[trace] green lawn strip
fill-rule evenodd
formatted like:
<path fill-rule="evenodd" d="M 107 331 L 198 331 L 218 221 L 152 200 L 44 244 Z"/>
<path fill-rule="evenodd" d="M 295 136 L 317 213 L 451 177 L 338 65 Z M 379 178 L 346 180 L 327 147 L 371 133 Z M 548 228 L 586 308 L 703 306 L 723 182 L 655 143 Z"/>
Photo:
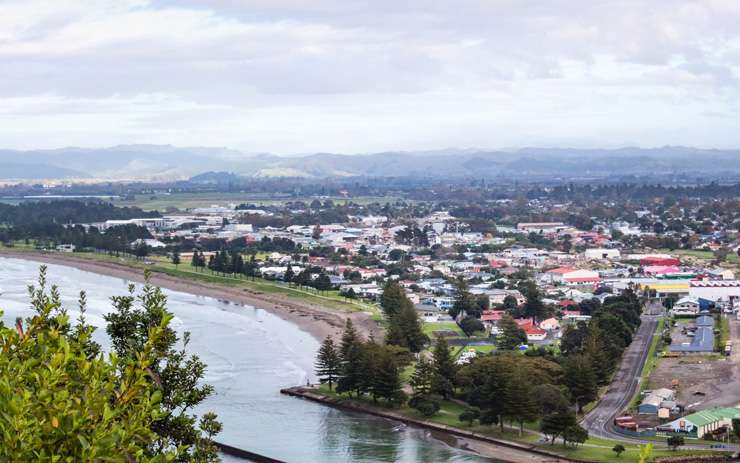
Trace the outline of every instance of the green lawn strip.
<path fill-rule="evenodd" d="M 424 322 L 422 328 L 424 333 L 429 337 L 433 337 L 433 332 L 442 330 L 449 331 L 453 331 L 459 336 L 464 336 L 462 329 L 454 322 Z"/>
<path fill-rule="evenodd" d="M 656 327 L 649 348 L 645 364 L 643 366 L 640 377 L 640 386 L 629 404 L 628 409 L 632 409 L 638 405 L 641 399 L 641 392 L 645 390 L 649 387 L 649 382 L 648 378 L 657 366 L 659 359 L 656 354 L 659 343 L 661 339 L 661 335 L 665 322 L 664 318 L 660 318 Z"/>
<path fill-rule="evenodd" d="M 477 433 L 494 438 L 530 445 L 568 457 L 576 459 L 592 461 L 622 463 L 633 463 L 637 461 L 639 445 L 594 437 L 590 437 L 585 444 L 574 447 L 570 445 L 565 447 L 560 439 L 554 444 L 540 442 L 542 437 L 538 431 L 538 423 L 526 423 L 524 434 L 520 436 L 517 427 L 517 423 L 506 423 L 503 433 L 498 425 L 484 426 L 477 424 L 469 425 L 459 421 L 458 416 L 465 410 L 465 406 L 459 403 L 450 401 L 440 401 L 440 411 L 432 417 L 425 417 L 415 410 L 405 405 L 399 408 L 389 408 L 381 401 L 377 405 L 368 397 L 357 399 L 340 395 L 335 392 L 329 392 L 328 386 L 322 385 L 319 389 L 321 393 L 334 397 L 357 401 L 383 409 L 387 409 L 414 419 L 422 419 L 427 421 Z M 674 451 L 657 449 L 653 451 L 653 456 L 661 456 L 694 455 L 712 452 L 686 451 Z M 618 458 L 611 448 L 620 443 L 626 448 L 625 453 Z"/>
<path fill-rule="evenodd" d="M 253 280 L 249 278 L 215 274 L 207 270 L 198 271 L 190 267 L 188 262 L 181 264 L 177 267 L 166 259 L 154 256 L 141 260 L 129 257 L 118 257 L 102 253 L 84 252 L 73 252 L 71 256 L 90 260 L 120 264 L 139 270 L 149 269 L 153 272 L 157 272 L 180 278 L 232 287 L 243 287 L 250 290 L 269 294 L 276 294 L 345 312 L 352 312 L 365 311 L 372 314 L 372 319 L 382 320 L 377 306 L 359 301 L 349 301 L 339 295 L 337 291 L 328 291 L 323 294 L 314 293 L 311 289 L 292 287 L 280 282 L 270 281 L 259 278 Z M 13 251 L 34 251 L 34 247 L 26 246 L 13 246 Z"/>

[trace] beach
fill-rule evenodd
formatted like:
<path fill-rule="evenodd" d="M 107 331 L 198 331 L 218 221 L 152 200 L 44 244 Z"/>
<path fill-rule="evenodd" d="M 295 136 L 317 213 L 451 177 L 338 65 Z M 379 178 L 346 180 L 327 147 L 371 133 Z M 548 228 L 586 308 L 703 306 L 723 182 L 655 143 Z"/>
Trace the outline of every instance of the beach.
<path fill-rule="evenodd" d="M 347 318 L 351 319 L 356 329 L 365 336 L 373 335 L 377 338 L 382 338 L 382 327 L 365 312 L 349 312 L 345 313 L 313 303 L 302 301 L 277 294 L 267 294 L 245 288 L 236 288 L 184 279 L 153 271 L 150 278 L 150 283 L 163 288 L 228 301 L 232 303 L 248 305 L 267 311 L 294 324 L 320 341 L 327 336 L 338 338 L 342 331 Z M 81 270 L 137 282 L 144 282 L 144 271 L 124 264 L 97 261 L 76 256 L 72 253 L 53 253 L 25 251 L 15 251 L 11 249 L 0 249 L 0 256 L 10 257 L 43 263 L 69 266 Z"/>

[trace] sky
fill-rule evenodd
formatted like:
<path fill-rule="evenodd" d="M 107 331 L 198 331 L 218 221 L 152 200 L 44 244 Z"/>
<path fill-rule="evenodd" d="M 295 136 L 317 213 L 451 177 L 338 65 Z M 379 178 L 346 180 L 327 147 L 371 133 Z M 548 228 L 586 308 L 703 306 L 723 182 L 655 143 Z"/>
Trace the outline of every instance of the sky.
<path fill-rule="evenodd" d="M 501 148 L 530 146 L 601 147 L 683 145 L 724 148 L 740 148 L 740 0 L 459 0 L 455 1 L 341 0 L 84 0 L 0 0 L 0 147 L 22 149 L 148 143 L 194 146 L 224 146 L 251 152 L 286 154 L 319 152 L 362 153 L 391 150 L 423 150 L 453 147 Z"/>

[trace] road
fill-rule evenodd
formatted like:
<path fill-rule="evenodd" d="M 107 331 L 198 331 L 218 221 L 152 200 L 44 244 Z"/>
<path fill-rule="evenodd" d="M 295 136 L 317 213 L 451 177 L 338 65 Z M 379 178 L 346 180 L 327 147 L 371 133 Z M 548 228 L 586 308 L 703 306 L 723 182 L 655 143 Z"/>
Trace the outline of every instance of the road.
<path fill-rule="evenodd" d="M 615 433 L 612 429 L 613 419 L 628 406 L 632 398 L 639 388 L 641 371 L 646 361 L 657 324 L 663 309 L 659 302 L 653 302 L 648 304 L 641 318 L 641 324 L 633 338 L 632 342 L 626 350 L 619 368 L 607 392 L 593 410 L 585 416 L 581 423 L 591 436 L 622 440 L 626 440 L 623 435 Z"/>
<path fill-rule="evenodd" d="M 589 435 L 604 438 L 626 442 L 642 444 L 651 443 L 659 447 L 666 446 L 656 441 L 626 436 L 613 431 L 613 421 L 616 416 L 626 409 L 639 388 L 641 374 L 649 353 L 650 345 L 654 335 L 659 335 L 655 331 L 663 310 L 662 305 L 658 302 L 650 302 L 641 317 L 642 322 L 630 345 L 625 352 L 620 366 L 607 392 L 594 409 L 585 416 L 581 422 L 581 426 L 588 430 Z M 682 449 L 730 451 L 740 451 L 740 445 L 730 444 L 721 449 L 714 449 L 711 445 L 693 444 L 688 441 Z M 740 324 L 738 330 L 740 336 Z"/>

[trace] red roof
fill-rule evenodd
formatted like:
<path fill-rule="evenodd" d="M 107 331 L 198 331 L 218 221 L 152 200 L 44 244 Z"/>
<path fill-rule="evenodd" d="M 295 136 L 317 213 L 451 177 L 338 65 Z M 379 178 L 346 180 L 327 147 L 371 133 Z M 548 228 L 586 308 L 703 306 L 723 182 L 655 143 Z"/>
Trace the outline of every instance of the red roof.
<path fill-rule="evenodd" d="M 680 260 L 677 258 L 648 257 L 647 257 L 640 259 L 640 265 L 644 266 L 647 265 L 663 265 L 665 266 L 680 265 Z"/>
<path fill-rule="evenodd" d="M 502 310 L 487 310 L 482 312 L 481 317 L 481 321 L 496 321 L 500 320 L 503 315 L 506 312 Z"/>
<path fill-rule="evenodd" d="M 597 275 L 597 277 L 586 277 L 566 278 L 567 283 L 568 282 L 574 283 L 589 282 L 596 282 L 600 281 L 600 279 Z"/>
<path fill-rule="evenodd" d="M 559 301 L 558 305 L 559 304 L 562 307 L 567 307 L 572 305 L 576 305 L 578 304 L 574 301 L 570 299 L 566 299 Z"/>
<path fill-rule="evenodd" d="M 547 271 L 547 273 L 565 274 L 571 272 L 575 271 L 577 269 L 570 267 L 559 267 Z"/>
<path fill-rule="evenodd" d="M 529 335 L 541 335 L 546 334 L 546 331 L 538 327 L 532 325 L 523 327 L 524 331 Z"/>

